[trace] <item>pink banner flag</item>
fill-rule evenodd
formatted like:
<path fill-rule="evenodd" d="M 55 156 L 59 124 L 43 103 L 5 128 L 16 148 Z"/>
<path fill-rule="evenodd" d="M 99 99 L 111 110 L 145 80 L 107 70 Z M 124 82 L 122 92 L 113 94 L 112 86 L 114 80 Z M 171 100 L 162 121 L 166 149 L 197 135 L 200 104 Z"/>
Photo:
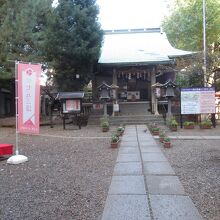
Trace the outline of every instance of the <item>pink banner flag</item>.
<path fill-rule="evenodd" d="M 40 95 L 40 83 L 41 69 L 41 65 L 39 64 L 30 64 L 18 63 L 17 69 L 18 83 L 18 132 L 20 133 L 24 133 L 39 134 L 39 127 Z"/>

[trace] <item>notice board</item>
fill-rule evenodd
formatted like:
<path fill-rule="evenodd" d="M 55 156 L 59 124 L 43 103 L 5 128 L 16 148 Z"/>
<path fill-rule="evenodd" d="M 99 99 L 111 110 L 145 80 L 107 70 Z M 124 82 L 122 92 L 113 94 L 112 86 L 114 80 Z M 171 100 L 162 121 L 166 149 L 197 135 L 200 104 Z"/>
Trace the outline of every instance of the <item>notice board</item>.
<path fill-rule="evenodd" d="M 181 114 L 200 114 L 215 113 L 215 89 L 212 87 L 204 87 L 200 88 L 182 88 L 181 91 Z"/>
<path fill-rule="evenodd" d="M 74 99 L 76 100 L 66 100 L 63 104 L 63 111 L 64 113 L 75 112 L 80 112 L 81 110 L 81 103 L 79 102 L 82 102 L 78 99 Z"/>

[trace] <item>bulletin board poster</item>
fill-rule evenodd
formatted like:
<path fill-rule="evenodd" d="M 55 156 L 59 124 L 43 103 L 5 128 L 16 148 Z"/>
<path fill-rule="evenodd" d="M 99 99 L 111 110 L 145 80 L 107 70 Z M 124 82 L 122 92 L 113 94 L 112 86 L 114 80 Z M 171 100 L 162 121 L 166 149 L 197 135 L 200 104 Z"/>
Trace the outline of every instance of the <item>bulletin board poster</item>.
<path fill-rule="evenodd" d="M 94 103 L 93 106 L 94 111 L 95 110 L 99 110 L 103 109 L 103 104 L 99 103 Z"/>
<path fill-rule="evenodd" d="M 200 114 L 215 113 L 215 89 L 212 87 L 204 87 L 200 88 L 182 88 L 181 91 L 181 114 Z"/>
<path fill-rule="evenodd" d="M 78 101 L 77 99 L 75 100 L 66 100 L 66 102 L 64 104 L 64 113 L 67 113 L 72 111 L 76 112 L 80 112 L 81 108 L 81 104 L 79 99 Z"/>
<path fill-rule="evenodd" d="M 17 66 L 18 94 L 18 132 L 21 133 L 39 134 L 39 120 L 40 100 L 40 83 L 41 69 L 41 65 L 39 64 L 34 64 L 18 63 Z"/>

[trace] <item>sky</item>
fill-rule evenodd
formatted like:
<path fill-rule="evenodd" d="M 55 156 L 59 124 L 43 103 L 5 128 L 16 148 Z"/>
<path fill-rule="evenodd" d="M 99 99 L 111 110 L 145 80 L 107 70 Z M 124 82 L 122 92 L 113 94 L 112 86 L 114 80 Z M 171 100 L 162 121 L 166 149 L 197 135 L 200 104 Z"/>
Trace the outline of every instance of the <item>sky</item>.
<path fill-rule="evenodd" d="M 167 5 L 174 0 L 96 0 L 100 10 L 99 21 L 102 25 L 102 29 L 107 30 L 120 29 L 143 28 L 156 28 L 161 26 L 161 22 L 164 16 L 168 14 L 168 9 Z M 54 0 L 54 7 L 57 3 L 57 0 Z"/>
<path fill-rule="evenodd" d="M 164 15 L 168 14 L 167 3 L 171 0 L 97 0 L 97 4 L 98 4 L 100 8 L 99 21 L 102 25 L 102 29 L 106 30 L 111 29 L 148 28 L 160 27 L 162 19 L 163 19 Z"/>

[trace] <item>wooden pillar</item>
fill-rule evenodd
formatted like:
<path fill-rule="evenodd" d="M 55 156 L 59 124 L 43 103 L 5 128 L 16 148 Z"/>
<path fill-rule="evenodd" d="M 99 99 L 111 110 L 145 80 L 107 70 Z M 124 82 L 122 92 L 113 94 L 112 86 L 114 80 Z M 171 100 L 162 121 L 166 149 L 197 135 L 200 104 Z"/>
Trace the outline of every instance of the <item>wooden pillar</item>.
<path fill-rule="evenodd" d="M 151 99 L 151 69 L 146 69 L 147 73 L 147 100 L 150 101 Z"/>
<path fill-rule="evenodd" d="M 117 72 L 115 68 L 113 70 L 113 75 L 112 84 L 117 85 Z"/>
<path fill-rule="evenodd" d="M 113 104 L 112 102 L 113 108 L 112 115 L 114 118 L 115 114 L 114 109 L 114 104 L 117 104 L 117 89 L 114 89 L 113 92 L 114 93 L 113 96 Z M 113 69 L 113 73 L 112 84 L 116 86 L 117 86 L 117 82 L 118 84 L 117 79 L 117 72 L 116 68 Z"/>
<path fill-rule="evenodd" d="M 156 83 L 156 67 L 153 67 L 151 71 L 151 105 L 152 113 L 155 113 L 156 97 L 155 94 L 153 91 L 152 85 Z"/>
<path fill-rule="evenodd" d="M 97 82 L 96 75 L 95 75 L 93 80 L 92 81 L 92 97 L 93 101 L 97 99 Z"/>

